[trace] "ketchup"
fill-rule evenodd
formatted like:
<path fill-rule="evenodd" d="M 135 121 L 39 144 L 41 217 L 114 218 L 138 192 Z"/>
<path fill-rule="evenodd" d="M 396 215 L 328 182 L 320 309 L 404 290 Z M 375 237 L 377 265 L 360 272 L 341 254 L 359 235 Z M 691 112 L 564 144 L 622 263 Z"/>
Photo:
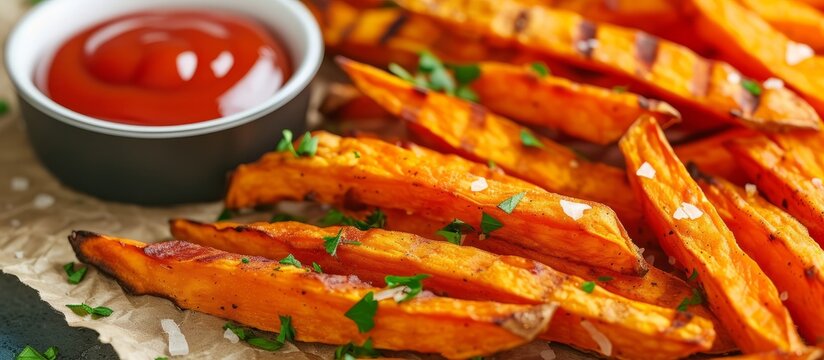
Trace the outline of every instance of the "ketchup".
<path fill-rule="evenodd" d="M 279 42 L 262 26 L 250 18 L 213 11 L 176 11 L 136 12 L 102 23 L 74 36 L 60 47 L 38 77 L 38 85 L 51 99 L 68 108 L 91 117 L 122 123 L 144 125 L 177 125 L 214 119 L 254 107 L 272 96 L 291 77 L 292 67 L 288 56 Z"/>

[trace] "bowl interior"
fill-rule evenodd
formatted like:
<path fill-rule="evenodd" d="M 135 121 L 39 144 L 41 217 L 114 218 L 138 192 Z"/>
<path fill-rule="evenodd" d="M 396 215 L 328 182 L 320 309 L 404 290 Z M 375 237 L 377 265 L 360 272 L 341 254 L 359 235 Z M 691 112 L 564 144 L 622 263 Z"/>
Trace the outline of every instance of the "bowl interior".
<path fill-rule="evenodd" d="M 107 0 L 104 7 L 99 0 L 51 0 L 36 7 L 19 22 L 7 40 L 6 49 L 6 67 L 20 96 L 36 108 L 54 118 L 88 130 L 127 137 L 160 138 L 200 135 L 236 126 L 255 119 L 279 107 L 293 98 L 307 86 L 319 68 L 322 58 L 322 40 L 318 26 L 309 11 L 298 0 Z M 96 119 L 70 110 L 49 99 L 35 84 L 34 77 L 38 67 L 43 66 L 57 48 L 72 36 L 86 28 L 111 18 L 137 11 L 171 8 L 198 9 L 212 9 L 244 14 L 256 19 L 269 28 L 285 45 L 291 57 L 295 70 L 291 78 L 268 100 L 254 107 L 238 113 L 212 120 L 189 124 L 166 126 L 147 126 L 123 124 Z"/>

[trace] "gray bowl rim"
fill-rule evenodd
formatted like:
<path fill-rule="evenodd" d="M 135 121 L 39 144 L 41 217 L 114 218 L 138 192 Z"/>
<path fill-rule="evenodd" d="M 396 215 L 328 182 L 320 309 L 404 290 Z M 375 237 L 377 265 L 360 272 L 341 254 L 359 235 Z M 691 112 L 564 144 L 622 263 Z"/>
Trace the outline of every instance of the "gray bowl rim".
<path fill-rule="evenodd" d="M 155 139 L 182 138 L 207 134 L 233 128 L 258 119 L 276 110 L 295 98 L 311 83 L 321 66 L 324 55 L 324 49 L 322 37 L 319 27 L 314 17 L 303 3 L 293 0 L 271 0 L 282 4 L 297 17 L 306 34 L 307 50 L 303 60 L 286 83 L 268 100 L 249 109 L 230 115 L 210 120 L 181 125 L 161 126 L 152 126 L 125 124 L 94 118 L 69 109 L 57 103 L 47 96 L 35 86 L 30 74 L 22 74 L 12 68 L 11 57 L 13 53 L 11 49 L 18 37 L 25 36 L 20 34 L 20 28 L 50 6 L 58 2 L 71 0 L 50 0 L 36 5 L 19 19 L 6 37 L 4 47 L 4 67 L 19 97 L 35 108 L 51 118 L 82 129 L 108 135 L 132 138 Z M 287 42 L 286 47 L 291 47 Z"/>

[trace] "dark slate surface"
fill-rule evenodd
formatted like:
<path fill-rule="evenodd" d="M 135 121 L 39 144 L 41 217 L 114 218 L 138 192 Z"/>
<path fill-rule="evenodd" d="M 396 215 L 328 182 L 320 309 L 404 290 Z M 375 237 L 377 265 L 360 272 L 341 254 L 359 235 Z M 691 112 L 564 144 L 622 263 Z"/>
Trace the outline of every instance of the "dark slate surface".
<path fill-rule="evenodd" d="M 87 360 L 114 359 L 118 358 L 111 345 L 101 343 L 97 340 L 98 336 L 96 331 L 84 328 L 69 327 L 61 314 L 42 301 L 34 290 L 19 282 L 15 276 L 0 273 L 0 360 L 13 359 L 26 345 L 30 345 L 42 352 L 50 346 L 57 346 L 59 350 L 59 359 L 82 359 Z"/>

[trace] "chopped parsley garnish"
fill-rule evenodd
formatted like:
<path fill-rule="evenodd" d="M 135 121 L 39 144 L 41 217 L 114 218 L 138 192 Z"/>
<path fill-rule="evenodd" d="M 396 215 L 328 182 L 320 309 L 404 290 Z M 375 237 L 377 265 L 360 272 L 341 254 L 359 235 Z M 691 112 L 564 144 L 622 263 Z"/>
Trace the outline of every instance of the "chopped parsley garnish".
<path fill-rule="evenodd" d="M 302 268 L 302 264 L 291 254 L 288 254 L 286 257 L 280 260 L 279 261 L 280 264 L 289 265 L 291 265 L 298 268 Z"/>
<path fill-rule="evenodd" d="M 503 225 L 501 222 L 490 215 L 484 212 L 483 212 L 480 226 L 483 234 L 488 235 L 492 232 L 501 228 Z"/>
<path fill-rule="evenodd" d="M 506 213 L 511 214 L 519 203 L 524 197 L 526 194 L 526 192 L 520 192 L 508 198 L 496 206 Z"/>
<path fill-rule="evenodd" d="M 693 270 L 689 277 L 688 276 L 688 281 L 690 282 L 695 281 L 698 277 L 698 273 L 696 269 L 693 269 Z"/>
<path fill-rule="evenodd" d="M 590 281 L 586 281 L 582 283 L 581 288 L 581 289 L 587 293 L 592 293 L 594 290 L 596 286 L 595 282 Z"/>
<path fill-rule="evenodd" d="M 218 216 L 216 220 L 217 221 L 223 221 L 230 220 L 234 215 L 232 211 L 230 209 L 224 208 Z"/>
<path fill-rule="evenodd" d="M 456 81 L 460 84 L 466 84 L 470 83 L 474 81 L 481 75 L 481 71 L 480 67 L 476 64 L 470 64 L 468 65 L 454 65 L 450 66 L 454 72 Z"/>
<path fill-rule="evenodd" d="M 462 99 L 476 103 L 480 100 L 476 92 L 466 85 L 462 85 L 457 88 L 455 92 L 455 96 Z"/>
<path fill-rule="evenodd" d="M 310 132 L 306 132 L 300 142 L 296 150 L 293 144 L 293 134 L 290 130 L 286 129 L 282 132 L 282 138 L 278 143 L 276 147 L 276 151 L 281 152 L 288 151 L 295 155 L 295 157 L 310 157 L 314 156 L 317 150 L 318 142 L 318 138 L 312 136 Z"/>
<path fill-rule="evenodd" d="M 357 151 L 353 151 L 353 154 L 355 158 L 361 158 L 361 156 L 359 152 Z"/>
<path fill-rule="evenodd" d="M 283 347 L 284 343 L 264 338 L 258 337 L 253 337 L 255 338 L 250 338 L 245 341 L 252 346 L 265 350 L 270 351 L 276 351 Z"/>
<path fill-rule="evenodd" d="M 249 258 L 245 257 L 244 256 L 241 260 L 242 263 L 247 264 L 250 262 Z"/>
<path fill-rule="evenodd" d="M 520 138 L 523 145 L 527 147 L 532 147 L 543 148 L 544 144 L 539 141 L 532 133 L 532 132 L 527 129 L 522 129 L 520 133 Z"/>
<path fill-rule="evenodd" d="M 247 329 L 237 325 L 230 323 L 232 322 L 226 322 L 228 323 L 224 324 L 223 329 L 228 329 L 232 331 L 235 335 L 237 335 L 240 340 L 245 340 L 253 335 L 251 331 Z"/>
<path fill-rule="evenodd" d="M 458 65 L 446 65 L 432 53 L 425 51 L 420 53 L 417 71 L 414 75 L 396 63 L 391 63 L 388 68 L 391 73 L 408 82 L 412 83 L 416 86 L 442 92 L 469 101 L 478 102 L 478 95 L 472 90 L 469 84 L 477 79 L 481 73 L 480 67 L 476 64 Z"/>
<path fill-rule="evenodd" d="M 543 78 L 544 77 L 549 76 L 551 73 L 548 67 L 542 62 L 534 62 L 530 64 L 531 69 L 538 75 Z"/>
<path fill-rule="evenodd" d="M 155 360 L 168 360 L 168 358 L 166 357 L 156 357 Z"/>
<path fill-rule="evenodd" d="M 360 300 L 349 309 L 345 314 L 345 316 L 355 322 L 358 328 L 359 332 L 364 333 L 370 331 L 374 326 L 374 317 L 377 311 L 378 303 L 374 298 L 374 294 L 370 291 Z"/>
<path fill-rule="evenodd" d="M 93 318 L 106 317 L 110 316 L 113 312 L 113 310 L 107 307 L 99 306 L 94 308 L 84 303 L 80 304 L 67 304 L 66 306 L 72 310 L 75 314 L 82 316 L 88 315 L 92 315 Z"/>
<path fill-rule="evenodd" d="M 692 290 L 692 295 L 683 299 L 681 303 L 676 307 L 676 310 L 683 312 L 687 311 L 689 306 L 699 305 L 703 303 L 703 298 L 700 291 L 694 287 Z"/>
<path fill-rule="evenodd" d="M 388 66 L 389 71 L 393 74 L 402 79 L 406 81 L 414 83 L 415 79 L 412 74 L 411 74 L 401 66 L 396 63 L 390 63 Z"/>
<path fill-rule="evenodd" d="M 741 81 L 741 86 L 753 96 L 755 97 L 759 97 L 762 93 L 762 89 L 759 83 L 750 79 L 745 79 Z"/>
<path fill-rule="evenodd" d="M 280 330 L 276 340 L 281 343 L 289 342 L 293 342 L 296 335 L 294 328 L 292 327 L 291 320 L 292 320 L 290 316 L 285 316 L 279 315 L 280 325 Z"/>
<path fill-rule="evenodd" d="M 398 276 L 385 276 L 385 282 L 389 288 L 395 288 L 401 286 L 406 286 L 408 289 L 404 298 L 397 302 L 403 302 L 411 299 L 418 295 L 422 290 L 422 280 L 427 278 L 431 275 L 425 274 L 419 274 L 417 275 L 408 277 Z"/>
<path fill-rule="evenodd" d="M 68 277 L 68 282 L 71 284 L 79 284 L 83 280 L 88 269 L 87 267 L 81 267 L 75 271 L 74 262 L 69 262 L 63 266 L 64 269 Z"/>
<path fill-rule="evenodd" d="M 4 100 L 0 100 L 0 115 L 4 115 L 5 114 L 9 111 L 9 107 L 8 103 Z"/>
<path fill-rule="evenodd" d="M 381 354 L 373 348 L 372 339 L 368 338 L 361 346 L 356 345 L 350 342 L 335 349 L 335 360 L 350 360 L 360 358 L 375 358 L 381 356 Z"/>
<path fill-rule="evenodd" d="M 312 266 L 315 272 L 321 274 L 323 273 L 321 266 L 315 262 L 312 262 Z"/>
<path fill-rule="evenodd" d="M 353 226 L 361 230 L 366 230 L 374 228 L 382 228 L 385 226 L 386 218 L 385 214 L 380 209 L 376 209 L 365 218 L 364 222 L 355 218 L 346 215 L 342 212 L 336 209 L 330 209 L 324 217 L 319 221 L 321 226 L 329 226 L 336 225 Z"/>
<path fill-rule="evenodd" d="M 337 248 L 341 242 L 342 232 L 342 227 L 335 236 L 327 236 L 323 237 L 324 245 L 326 252 L 332 256 L 336 256 Z"/>
<path fill-rule="evenodd" d="M 300 221 L 302 220 L 298 217 L 294 216 L 290 214 L 283 213 L 280 213 L 273 215 L 269 222 L 272 223 L 278 222 L 295 221 Z"/>
<path fill-rule="evenodd" d="M 608 282 L 614 279 L 610 276 L 599 276 L 597 279 L 598 282 Z"/>
<path fill-rule="evenodd" d="M 628 90 L 628 86 L 622 85 L 618 85 L 620 86 L 616 86 L 612 87 L 612 91 L 616 93 L 626 93 Z"/>
<path fill-rule="evenodd" d="M 42 354 L 31 346 L 26 345 L 22 351 L 15 357 L 15 360 L 53 360 L 57 359 L 58 353 L 58 348 L 54 346 L 50 347 Z"/>
<path fill-rule="evenodd" d="M 487 163 L 489 169 L 494 169 L 498 166 L 497 165 L 495 161 L 490 159 Z"/>
<path fill-rule="evenodd" d="M 461 245 L 461 239 L 464 234 L 469 233 L 474 231 L 474 228 L 470 225 L 458 219 L 454 219 L 453 221 L 440 230 L 436 232 L 436 235 L 442 236 L 449 242 L 457 245 Z"/>

